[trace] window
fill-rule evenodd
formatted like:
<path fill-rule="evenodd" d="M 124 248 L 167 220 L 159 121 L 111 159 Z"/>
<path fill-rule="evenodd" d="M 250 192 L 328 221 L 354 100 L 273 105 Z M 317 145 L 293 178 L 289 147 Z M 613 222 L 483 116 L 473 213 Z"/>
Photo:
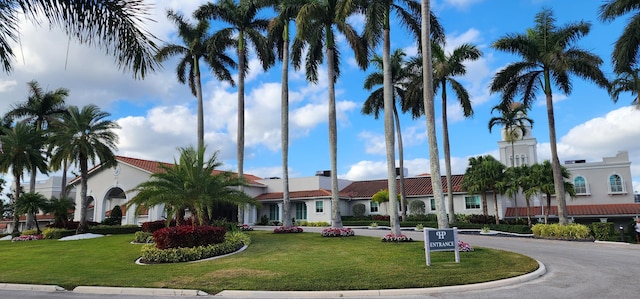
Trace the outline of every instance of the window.
<path fill-rule="evenodd" d="M 370 212 L 373 213 L 378 213 L 379 211 L 379 203 L 377 202 L 371 201 L 370 206 Z"/>
<path fill-rule="evenodd" d="M 431 211 L 435 211 L 436 209 L 436 205 L 435 198 L 431 198 L 429 199 L 430 203 L 430 209 Z"/>
<path fill-rule="evenodd" d="M 465 196 L 465 208 L 468 209 L 479 209 L 481 208 L 480 201 L 480 197 L 477 195 L 473 195 L 471 196 Z"/>
<path fill-rule="evenodd" d="M 325 202 L 321 201 L 317 201 L 315 202 L 316 210 L 315 208 L 317 214 L 318 213 L 323 213 L 324 211 L 323 203 Z"/>
<path fill-rule="evenodd" d="M 269 207 L 269 219 L 272 220 L 279 220 L 279 208 L 277 204 L 271 204 Z"/>
<path fill-rule="evenodd" d="M 587 186 L 585 178 L 581 176 L 577 176 L 574 180 L 574 189 L 575 187 L 576 194 L 588 194 Z"/>
<path fill-rule="evenodd" d="M 296 211 L 296 219 L 298 220 L 307 219 L 307 211 L 306 204 L 304 203 L 296 203 L 295 207 Z"/>
<path fill-rule="evenodd" d="M 614 174 L 609 177 L 609 181 L 610 193 L 623 193 L 624 191 L 624 186 L 622 182 L 622 178 L 618 175 Z"/>

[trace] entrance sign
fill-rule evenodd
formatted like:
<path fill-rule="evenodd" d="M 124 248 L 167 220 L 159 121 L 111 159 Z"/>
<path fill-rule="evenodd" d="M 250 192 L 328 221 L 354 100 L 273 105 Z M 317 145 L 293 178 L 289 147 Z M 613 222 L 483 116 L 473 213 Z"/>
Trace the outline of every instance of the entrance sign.
<path fill-rule="evenodd" d="M 457 228 L 445 229 L 439 229 L 425 228 L 424 233 L 426 260 L 427 266 L 430 266 L 431 262 L 430 255 L 431 251 L 455 251 L 455 260 L 458 264 L 460 262 L 460 258 L 458 244 L 458 233 Z"/>

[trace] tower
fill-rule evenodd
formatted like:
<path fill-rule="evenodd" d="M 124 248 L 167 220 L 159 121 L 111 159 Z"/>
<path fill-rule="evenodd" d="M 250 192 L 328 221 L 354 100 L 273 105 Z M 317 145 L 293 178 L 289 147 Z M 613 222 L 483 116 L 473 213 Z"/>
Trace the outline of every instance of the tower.
<path fill-rule="evenodd" d="M 537 152 L 536 148 L 537 144 L 537 140 L 532 135 L 532 127 L 529 122 L 523 121 L 524 127 L 525 128 L 524 133 L 518 126 L 509 131 L 505 126 L 501 130 L 501 141 L 498 142 L 500 159 L 501 163 L 508 167 L 526 165 L 531 165 L 538 162 L 537 159 Z M 516 116 L 514 119 L 517 120 L 526 117 L 526 110 L 522 109 Z M 512 109 L 520 108 L 523 104 L 515 102 L 511 104 Z"/>

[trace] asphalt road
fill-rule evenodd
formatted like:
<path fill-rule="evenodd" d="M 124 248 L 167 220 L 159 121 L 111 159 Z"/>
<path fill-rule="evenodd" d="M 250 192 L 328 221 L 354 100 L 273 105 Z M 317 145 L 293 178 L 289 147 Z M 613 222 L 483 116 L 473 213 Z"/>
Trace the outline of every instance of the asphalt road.
<path fill-rule="evenodd" d="M 540 261 L 546 268 L 546 274 L 536 279 L 524 283 L 488 289 L 481 289 L 459 292 L 427 290 L 413 290 L 404 294 L 375 296 L 375 298 L 514 298 L 522 299 L 537 298 L 632 298 L 640 296 L 640 245 L 626 244 L 561 241 L 461 234 L 460 239 L 474 246 L 496 248 L 521 253 Z M 84 294 L 66 291 L 48 292 L 0 290 L 0 298 L 23 298 L 30 299 L 53 298 L 79 298 L 83 299 L 106 298 L 135 298 L 139 299 L 154 298 L 177 298 L 172 296 L 160 296 L 109 294 Z M 244 293 L 238 294 L 224 292 L 214 297 L 221 298 L 257 298 L 261 297 L 282 298 L 285 294 Z M 337 295 L 322 296 L 316 293 L 298 293 L 296 294 L 286 294 L 289 298 L 312 297 L 319 298 L 340 297 Z M 383 236 L 387 231 L 377 230 L 356 229 L 356 235 Z M 417 240 L 422 240 L 422 232 L 404 232 Z M 360 296 L 352 294 L 351 298 L 373 298 L 369 295 Z M 316 231 L 312 227 L 304 231 Z M 207 298 L 200 296 L 196 298 Z"/>

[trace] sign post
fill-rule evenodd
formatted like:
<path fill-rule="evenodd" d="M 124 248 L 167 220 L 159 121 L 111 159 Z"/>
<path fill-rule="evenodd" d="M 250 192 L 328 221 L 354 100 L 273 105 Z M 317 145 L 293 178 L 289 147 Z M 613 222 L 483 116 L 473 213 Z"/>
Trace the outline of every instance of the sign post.
<path fill-rule="evenodd" d="M 457 228 L 445 229 L 439 229 L 425 228 L 424 231 L 425 248 L 426 258 L 426 265 L 429 266 L 431 265 L 431 260 L 430 255 L 431 251 L 455 251 L 455 262 L 459 263 L 460 259 L 458 243 L 458 233 Z"/>

